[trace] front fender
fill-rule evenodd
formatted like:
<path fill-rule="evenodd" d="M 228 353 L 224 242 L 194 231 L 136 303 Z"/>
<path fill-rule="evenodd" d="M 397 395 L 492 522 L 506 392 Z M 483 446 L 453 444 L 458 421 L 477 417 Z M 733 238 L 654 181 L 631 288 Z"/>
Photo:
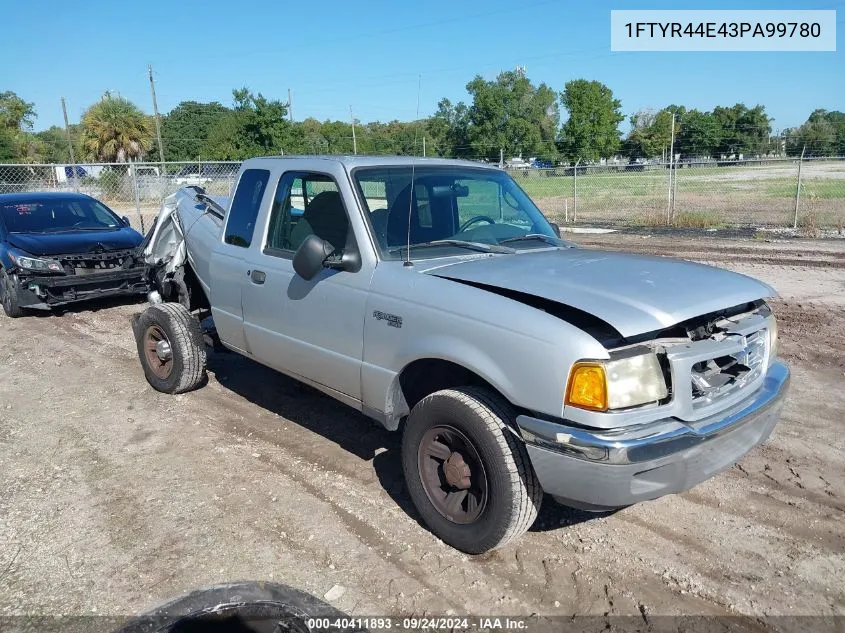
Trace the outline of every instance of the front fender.
<path fill-rule="evenodd" d="M 402 272 L 373 280 L 376 287 L 383 283 L 391 292 L 373 292 L 369 298 L 364 327 L 364 361 L 362 367 L 362 398 L 365 409 L 388 423 L 407 413 L 407 406 L 398 387 L 398 375 L 413 361 L 428 358 L 450 361 L 480 376 L 517 407 L 557 417 L 562 416 L 564 395 L 569 369 L 575 361 L 586 358 L 606 358 L 608 352 L 597 340 L 574 326 L 550 314 L 502 296 L 454 282 L 412 272 L 405 276 Z"/>

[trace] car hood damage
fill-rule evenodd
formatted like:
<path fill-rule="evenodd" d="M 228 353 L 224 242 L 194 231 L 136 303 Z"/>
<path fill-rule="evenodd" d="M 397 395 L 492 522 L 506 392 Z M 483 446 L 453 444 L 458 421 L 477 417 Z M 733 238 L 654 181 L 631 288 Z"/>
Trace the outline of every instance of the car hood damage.
<path fill-rule="evenodd" d="M 90 230 L 49 233 L 8 233 L 7 242 L 11 245 L 35 256 L 43 256 L 63 254 L 73 254 L 122 250 L 132 249 L 138 246 L 141 238 L 137 232 L 128 228 L 123 229 L 95 231 Z"/>
<path fill-rule="evenodd" d="M 542 298 L 593 316 L 607 323 L 626 338 L 665 329 L 691 318 L 777 295 L 773 288 L 750 277 L 705 265 L 674 259 L 577 248 L 568 248 L 471 259 L 423 270 L 427 274 L 492 290 L 499 289 L 511 292 L 507 295 L 518 300 L 514 293 Z"/>

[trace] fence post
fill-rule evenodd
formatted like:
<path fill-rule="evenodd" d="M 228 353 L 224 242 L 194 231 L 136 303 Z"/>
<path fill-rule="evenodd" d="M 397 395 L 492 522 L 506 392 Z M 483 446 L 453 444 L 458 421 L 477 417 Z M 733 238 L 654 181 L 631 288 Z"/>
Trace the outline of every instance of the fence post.
<path fill-rule="evenodd" d="M 573 196 L 574 200 L 573 211 L 573 222 L 577 222 L 577 169 L 581 159 L 580 156 L 575 164 L 574 171 Z"/>
<path fill-rule="evenodd" d="M 676 214 L 676 204 L 677 182 L 677 162 L 674 162 L 674 167 L 673 186 L 671 200 L 671 219 L 674 224 Z"/>
<path fill-rule="evenodd" d="M 793 229 L 797 229 L 798 216 L 800 196 L 801 182 L 801 171 L 804 155 L 806 149 L 806 145 L 804 145 L 799 161 L 797 184 L 796 190 L 795 203 L 793 226 Z"/>
<path fill-rule="evenodd" d="M 674 141 L 675 119 L 675 115 L 673 111 L 671 123 L 671 136 L 669 162 L 669 175 L 667 199 L 667 224 L 671 224 L 672 204 L 673 169 L 674 155 Z"/>
<path fill-rule="evenodd" d="M 135 163 L 130 161 L 130 171 L 136 211 L 140 223 L 141 233 L 145 234 L 144 226 L 144 222 L 140 207 L 140 200 Z"/>

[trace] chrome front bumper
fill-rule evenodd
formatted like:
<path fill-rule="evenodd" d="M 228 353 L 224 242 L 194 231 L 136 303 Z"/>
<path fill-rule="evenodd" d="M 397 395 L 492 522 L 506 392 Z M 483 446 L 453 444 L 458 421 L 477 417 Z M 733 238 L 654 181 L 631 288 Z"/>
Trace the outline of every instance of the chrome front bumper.
<path fill-rule="evenodd" d="M 718 414 L 693 422 L 684 422 L 676 418 L 668 418 L 645 424 L 615 429 L 592 429 L 568 426 L 527 416 L 518 416 L 517 423 L 543 489 L 565 504 L 593 510 L 614 508 L 686 490 L 734 464 L 751 449 L 767 439 L 778 420 L 790 377 L 788 366 L 777 361 L 769 367 L 761 387 L 750 396 Z"/>

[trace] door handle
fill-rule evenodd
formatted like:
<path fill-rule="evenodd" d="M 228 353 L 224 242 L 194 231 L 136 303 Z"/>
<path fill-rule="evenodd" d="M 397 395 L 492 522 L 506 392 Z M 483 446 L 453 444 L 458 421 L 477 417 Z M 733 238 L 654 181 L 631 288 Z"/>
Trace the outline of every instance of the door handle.
<path fill-rule="evenodd" d="M 250 276 L 251 281 L 256 284 L 260 285 L 264 283 L 266 279 L 266 275 L 263 271 L 257 270 L 252 270 Z"/>

